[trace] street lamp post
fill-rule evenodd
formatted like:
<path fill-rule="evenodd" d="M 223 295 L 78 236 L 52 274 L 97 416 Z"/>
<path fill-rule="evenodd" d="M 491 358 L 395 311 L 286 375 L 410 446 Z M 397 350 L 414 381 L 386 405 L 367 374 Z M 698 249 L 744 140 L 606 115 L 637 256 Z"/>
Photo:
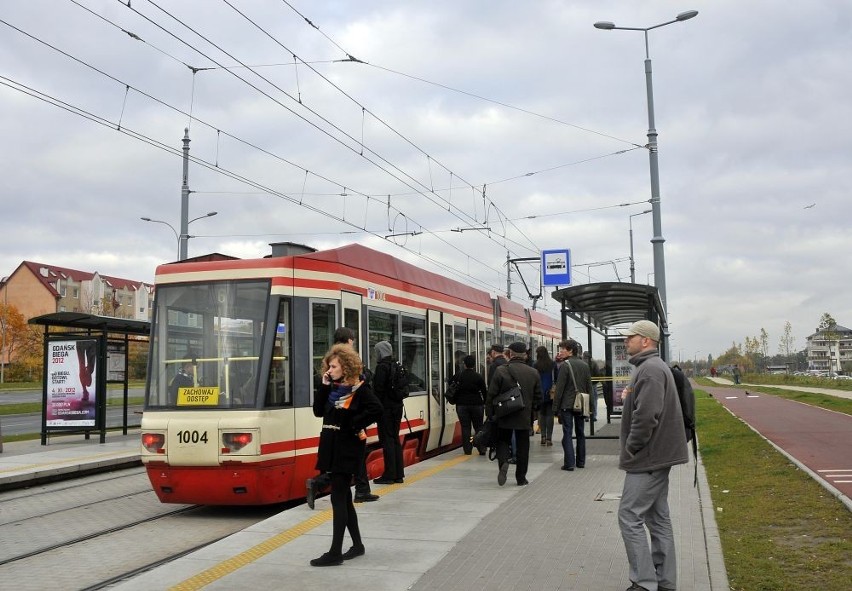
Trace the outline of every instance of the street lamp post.
<path fill-rule="evenodd" d="M 654 235 L 651 241 L 653 245 L 655 283 L 658 289 L 663 308 L 667 311 L 664 251 L 663 245 L 665 240 L 662 234 L 660 203 L 657 134 L 655 125 L 652 78 L 652 64 L 649 54 L 648 31 L 678 22 L 685 21 L 697 16 L 698 11 L 690 10 L 677 14 L 676 19 L 645 28 L 631 27 L 618 27 L 614 23 L 602 21 L 594 23 L 594 27 L 603 30 L 623 30 L 640 31 L 644 33 L 646 54 L 645 65 L 647 100 L 649 129 L 647 134 L 649 155 L 651 191 L 651 201 L 653 216 L 653 227 Z M 664 340 L 662 355 L 664 359 L 668 359 L 668 345 Z"/>
<path fill-rule="evenodd" d="M 169 227 L 175 236 L 177 243 L 177 260 L 185 260 L 186 256 L 187 242 L 189 238 L 193 238 L 187 233 L 181 234 L 179 235 L 176 229 L 169 223 L 162 220 L 152 219 L 148 217 L 141 217 L 140 219 L 147 222 L 158 223 Z M 215 211 L 213 211 L 187 221 L 184 228 L 185 232 L 189 224 L 200 219 L 214 216 L 219 213 Z"/>
<path fill-rule="evenodd" d="M 629 215 L 629 227 L 630 249 L 630 269 L 631 283 L 635 283 L 635 267 L 634 252 L 633 241 L 632 218 L 641 215 L 647 214 L 652 212 L 651 209 L 638 213 Z"/>

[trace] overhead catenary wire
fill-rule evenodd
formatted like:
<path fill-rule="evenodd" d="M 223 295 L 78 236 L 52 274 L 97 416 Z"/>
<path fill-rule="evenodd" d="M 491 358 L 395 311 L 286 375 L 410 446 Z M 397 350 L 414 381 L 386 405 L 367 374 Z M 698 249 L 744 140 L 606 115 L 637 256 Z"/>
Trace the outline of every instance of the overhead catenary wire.
<path fill-rule="evenodd" d="M 0 23 L 4 24 L 13 29 L 61 54 L 109 79 L 154 101 L 181 114 L 188 115 L 184 111 L 115 77 L 110 74 L 31 34 L 0 18 Z M 281 158 L 271 152 L 225 132 L 229 136 L 250 146 L 268 155 L 281 159 Z M 343 187 L 345 193 L 345 186 L 320 175 L 315 176 Z M 477 260 L 480 264 L 496 272 L 497 270 L 483 261 Z M 289 161 L 283 160 L 293 166 L 310 173 L 315 174 Z M 197 119 L 196 120 L 213 129 L 219 130 L 213 126 Z M 365 198 L 370 199 L 369 195 L 352 191 Z M 447 243 L 452 249 L 462 252 L 458 247 Z M 218 157 L 214 167 L 218 165 Z"/>
<path fill-rule="evenodd" d="M 1 75 L 0 84 L 7 87 L 79 116 L 157 148 L 178 157 L 183 157 L 182 149 L 170 146 L 127 127 L 120 127 L 114 122 L 53 96 Z M 330 218 L 386 241 L 423 259 L 468 282 L 473 282 L 493 291 L 500 291 L 497 287 L 474 277 L 460 273 L 457 269 L 421 252 L 417 252 L 378 233 L 358 226 L 352 222 L 311 205 L 302 203 L 301 207 Z M 195 164 L 237 181 L 249 185 L 299 206 L 298 200 L 263 184 L 207 161 L 191 154 L 188 159 Z M 488 267 L 484 262 L 477 260 L 479 264 Z"/>
<path fill-rule="evenodd" d="M 490 211 L 495 213 L 499 219 L 501 217 L 501 223 L 514 221 L 514 219 L 506 217 L 499 208 L 496 204 L 491 204 L 490 207 L 486 208 L 486 211 Z M 298 167 L 305 171 L 305 177 L 307 178 L 308 174 L 315 175 L 319 178 L 322 178 L 330 182 L 336 182 L 321 176 L 305 168 L 300 167 L 296 164 L 288 162 L 290 165 Z M 251 146 L 256 149 L 264 150 L 259 147 L 236 136 L 229 134 L 225 134 L 228 135 L 237 141 L 239 141 Z M 182 64 L 190 68 L 194 72 L 207 69 L 209 68 L 193 68 L 189 66 L 184 62 L 173 57 L 168 54 L 166 54 Z M 147 94 L 136 88 L 133 88 L 134 92 L 138 92 L 144 95 L 165 105 L 166 103 L 160 101 L 151 95 Z M 125 33 L 132 38 L 137 38 L 125 29 L 118 27 Z M 448 206 L 448 210 L 452 203 L 452 192 L 446 201 L 449 205 Z M 247 66 L 219 66 L 224 69 L 233 68 L 239 68 Z M 452 191 L 452 184 L 453 186 L 452 178 L 453 172 L 449 170 L 450 174 L 450 186 L 449 190 Z M 276 192 L 268 190 L 263 190 L 262 193 L 267 194 L 275 194 Z M 269 151 L 265 151 L 263 152 L 280 159 L 280 157 Z M 538 216 L 529 216 L 521 218 L 515 218 L 519 220 L 522 219 L 530 219 Z M 475 187 L 470 187 L 475 196 L 478 189 Z M 442 232 L 442 230 L 432 230 L 431 233 L 436 234 Z M 148 45 L 162 53 L 166 53 L 160 50 L 152 45 L 148 43 Z M 564 213 L 544 214 L 542 215 L 564 215 L 565 211 Z M 401 216 L 405 216 L 407 220 L 408 219 L 405 213 L 399 210 Z M 495 182 L 505 182 L 513 179 L 505 179 Z M 129 87 L 125 86 L 125 99 Z M 214 127 L 215 126 L 210 126 L 211 128 L 216 129 L 218 135 L 220 131 L 219 129 Z M 214 167 L 218 165 L 218 153 L 217 158 L 215 163 L 213 165 Z M 523 176 L 529 176 L 529 173 L 526 174 L 515 178 L 523 178 Z M 484 202 L 485 192 L 483 188 L 482 193 Z M 354 193 L 360 193 L 351 189 L 350 189 L 348 189 Z M 365 193 L 361 193 L 362 196 L 369 196 Z M 431 181 L 429 189 L 433 189 Z M 423 193 L 417 190 L 417 194 L 421 194 Z M 191 118 L 192 116 L 191 110 L 189 114 Z M 550 170 L 554 169 L 559 167 L 552 167 Z M 302 195 L 305 195 L 303 187 Z M 118 82 L 120 81 L 115 78 L 112 78 Z M 359 144 L 363 144 L 363 137 L 362 140 Z M 503 238 L 505 239 L 508 237 L 504 235 Z M 344 186 L 344 193 L 346 193 L 346 190 Z M 286 159 L 282 159 L 282 161 L 286 161 Z M 169 106 L 171 109 L 171 105 L 166 105 Z M 365 229 L 365 231 L 370 232 Z M 475 219 L 479 219 L 475 217 Z M 364 225 L 366 226 L 366 222 Z M 76 2 L 73 3 L 77 4 Z M 505 227 L 504 230 L 505 233 Z"/>
<path fill-rule="evenodd" d="M 226 4 L 239 13 L 256 27 L 263 32 L 291 54 L 294 60 L 294 65 L 296 65 L 296 61 L 297 57 L 295 53 L 291 52 L 288 48 L 279 42 L 271 35 L 261 27 L 255 22 L 243 13 L 237 9 L 231 4 L 226 0 L 224 0 Z M 191 30 L 197 35 L 209 43 L 210 43 L 231 57 L 233 57 L 217 45 L 212 43 L 209 39 L 199 33 L 169 13 L 152 2 L 152 4 L 167 14 L 172 18 L 176 20 Z M 538 171 L 531 173 L 526 173 L 523 175 L 518 175 L 518 176 L 505 179 L 499 181 L 495 181 L 495 183 L 500 183 L 515 179 L 520 178 L 531 176 L 540 172 L 544 172 L 550 170 L 555 170 L 567 166 L 574 164 L 573 162 L 568 164 L 560 165 L 556 167 L 552 167 L 548 169 L 543 169 L 542 171 Z M 311 70 L 321 77 L 327 82 L 333 86 L 342 93 L 350 100 L 361 106 L 362 113 L 367 110 L 358 101 L 351 97 L 336 85 L 321 74 L 313 68 L 311 66 Z M 369 113 L 375 118 L 380 121 L 386 126 L 393 131 L 405 139 L 410 144 L 417 149 L 427 157 L 431 163 L 432 158 L 421 149 L 414 144 L 409 140 L 400 134 L 385 122 L 379 118 L 373 113 Z M 88 9 L 85 9 L 89 12 L 93 14 L 99 18 L 118 28 L 129 35 L 133 38 L 144 42 L 139 36 L 129 32 L 125 29 L 113 23 L 104 17 L 93 12 Z M 189 66 L 184 62 L 175 58 L 166 52 L 164 52 L 158 48 L 154 48 L 159 51 L 169 56 L 190 68 L 193 73 L 193 98 L 194 96 L 194 74 L 201 70 L 205 70 L 214 69 L 209 67 L 205 68 L 198 68 Z M 534 251 L 540 250 L 530 238 L 508 218 L 509 222 L 532 246 Z M 339 49 L 345 53 L 349 59 L 359 61 L 354 58 L 332 39 L 324 33 L 322 34 Z M 319 31 L 319 27 L 315 25 L 306 17 L 300 13 L 291 5 L 285 2 L 287 5 L 314 28 Z M 506 241 L 513 243 L 522 248 L 521 244 L 508 238 L 508 236 L 505 232 L 505 227 L 504 229 L 504 233 L 501 237 Z M 447 199 L 447 207 L 448 211 L 452 211 L 451 196 L 451 191 L 452 187 L 450 187 L 450 198 Z M 493 202 L 489 204 L 496 209 L 503 217 L 506 217 Z M 363 155 L 363 131 L 362 129 L 361 147 L 360 154 Z M 207 56 L 195 48 L 191 48 L 208 59 L 212 59 Z M 160 28 L 160 29 L 166 31 L 163 27 L 158 24 L 154 23 L 148 19 L 142 15 L 144 19 L 145 18 Z M 452 179 L 453 172 L 448 169 L 443 165 L 438 162 L 444 169 L 449 171 Z M 435 193 L 435 192 L 431 182 L 429 188 L 430 192 Z M 241 67 L 245 67 L 251 69 L 252 67 L 241 63 Z M 600 158 L 605 156 L 599 156 L 593 158 L 587 159 L 590 160 Z M 301 96 L 298 96 L 297 102 L 301 103 Z M 416 195 L 417 194 L 423 195 L 422 191 L 416 191 Z M 289 164 L 298 167 L 300 165 L 296 165 L 288 161 Z M 627 152 L 625 151 L 622 151 L 614 153 L 617 154 Z M 308 63 L 303 60 L 297 58 L 304 63 Z M 226 65 L 220 67 L 227 69 Z M 475 188 L 471 186 L 471 189 L 475 191 Z M 190 110 L 190 119 L 192 119 L 191 112 Z M 457 208 L 455 208 L 459 211 L 464 211 Z M 486 212 L 490 208 L 486 207 Z M 150 46 L 155 47 L 151 44 L 147 44 Z M 219 130 L 217 130 L 217 135 L 218 137 Z M 413 180 L 417 180 L 409 176 Z M 470 186 L 468 182 L 466 186 Z M 440 197 L 440 196 L 436 194 L 436 197 Z M 487 218 L 485 223 L 487 226 Z M 138 11 L 133 11 L 138 14 Z M 285 95 L 290 96 L 286 93 L 285 91 Z M 169 33 L 170 35 L 174 36 L 173 34 Z M 72 2 L 77 3 L 72 0 Z M 514 108 L 510 105 L 508 106 Z M 426 186 L 421 184 L 421 186 Z M 474 215 L 474 220 L 476 219 Z M 218 151 L 218 144 L 217 149 Z M 387 160 L 384 161 L 388 162 Z M 483 196 L 484 198 L 484 191 Z"/>
<path fill-rule="evenodd" d="M 237 62 L 246 67 L 255 75 L 292 100 L 296 100 L 292 95 L 252 69 L 237 58 L 197 31 L 161 7 L 152 0 L 148 0 L 150 4 L 206 42 Z M 292 109 L 251 82 L 227 69 L 227 72 L 271 100 L 276 104 L 295 115 L 345 148 L 357 153 L 356 149 L 317 124 Z M 126 7 L 179 42 L 183 44 L 206 59 L 219 66 L 223 65 L 149 17 L 130 6 Z M 340 132 L 348 139 L 357 143 L 357 140 L 308 106 L 301 103 L 301 106 L 324 122 Z M 367 148 L 369 152 L 415 183 L 426 188 L 422 183 L 371 149 Z M 417 190 L 413 186 L 365 155 L 360 156 L 393 178 L 412 189 Z M 503 243 L 496 242 L 505 249 L 507 241 L 520 247 L 535 252 L 540 249 L 531 241 L 532 248 L 521 244 L 502 234 Z M 428 192 L 418 192 L 432 203 L 437 205 Z M 456 251 L 458 247 L 453 246 Z"/>

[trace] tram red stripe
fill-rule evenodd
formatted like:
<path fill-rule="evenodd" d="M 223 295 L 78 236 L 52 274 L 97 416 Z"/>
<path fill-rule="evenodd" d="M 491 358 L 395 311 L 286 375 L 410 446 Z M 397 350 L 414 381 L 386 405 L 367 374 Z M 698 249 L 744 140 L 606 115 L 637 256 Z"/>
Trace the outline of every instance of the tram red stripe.
<path fill-rule="evenodd" d="M 294 441 L 284 441 L 265 443 L 261 445 L 261 455 L 265 455 L 317 448 L 319 444 L 319 437 L 313 437 L 305 438 Z M 407 432 L 408 424 L 413 428 L 425 426 L 425 421 L 419 418 L 410 421 L 407 425 L 404 420 L 401 426 L 401 433 Z M 377 427 L 369 427 L 367 431 L 368 436 L 373 436 L 377 435 Z"/>

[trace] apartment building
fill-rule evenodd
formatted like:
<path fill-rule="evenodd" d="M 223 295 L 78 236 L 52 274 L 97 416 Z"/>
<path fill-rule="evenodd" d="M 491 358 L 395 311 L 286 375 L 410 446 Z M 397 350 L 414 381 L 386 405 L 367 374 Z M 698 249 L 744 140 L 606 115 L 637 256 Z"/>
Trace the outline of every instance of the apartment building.
<path fill-rule="evenodd" d="M 97 272 L 88 272 L 24 260 L 14 272 L 0 281 L 0 302 L 14 305 L 27 319 L 49 313 L 62 312 L 77 312 L 138 320 L 150 321 L 151 317 L 154 290 L 152 285 L 143 282 L 103 275 Z"/>
<path fill-rule="evenodd" d="M 819 330 L 806 338 L 807 344 L 806 350 L 809 369 L 834 373 L 842 372 L 846 366 L 852 365 L 852 329 L 837 325 L 831 334 L 823 330 Z"/>

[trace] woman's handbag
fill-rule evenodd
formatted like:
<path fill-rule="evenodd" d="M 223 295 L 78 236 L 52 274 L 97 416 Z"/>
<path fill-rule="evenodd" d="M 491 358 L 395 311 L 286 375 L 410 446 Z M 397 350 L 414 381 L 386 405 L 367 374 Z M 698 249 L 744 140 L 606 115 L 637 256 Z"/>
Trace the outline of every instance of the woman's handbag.
<path fill-rule="evenodd" d="M 579 388 L 569 361 L 566 360 L 566 364 L 570 373 L 576 392 L 574 403 L 572 410 L 574 413 L 581 414 L 585 417 L 590 417 L 590 397 L 588 393 L 580 392 Z"/>
<path fill-rule="evenodd" d="M 507 370 L 511 376 L 515 381 L 515 386 L 506 391 L 494 396 L 492 401 L 494 417 L 499 419 L 518 412 L 525 408 L 525 404 L 522 392 L 516 379 L 507 365 Z"/>

